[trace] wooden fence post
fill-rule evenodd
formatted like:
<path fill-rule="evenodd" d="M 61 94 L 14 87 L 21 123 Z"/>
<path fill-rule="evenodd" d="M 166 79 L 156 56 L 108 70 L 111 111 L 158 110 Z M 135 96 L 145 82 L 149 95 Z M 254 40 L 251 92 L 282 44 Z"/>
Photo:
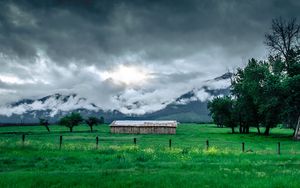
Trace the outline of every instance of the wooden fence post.
<path fill-rule="evenodd" d="M 210 149 L 209 148 L 209 140 L 206 140 L 206 150 Z"/>
<path fill-rule="evenodd" d="M 173 140 L 169 139 L 169 146 L 170 150 L 172 146 L 172 141 Z"/>
<path fill-rule="evenodd" d="M 98 136 L 96 136 L 96 149 L 98 149 L 98 146 L 99 140 Z"/>
<path fill-rule="evenodd" d="M 138 144 L 137 143 L 137 139 L 135 137 L 134 139 L 133 142 L 134 140 L 134 145 Z"/>
<path fill-rule="evenodd" d="M 22 144 L 24 147 L 25 143 L 25 134 L 22 134 Z"/>
<path fill-rule="evenodd" d="M 242 142 L 242 152 L 246 151 L 245 150 L 245 144 L 246 143 Z"/>
<path fill-rule="evenodd" d="M 63 138 L 61 134 L 60 136 L 60 142 L 59 149 L 61 149 L 62 145 L 62 138 Z"/>
<path fill-rule="evenodd" d="M 278 142 L 278 155 L 280 155 L 280 142 Z"/>

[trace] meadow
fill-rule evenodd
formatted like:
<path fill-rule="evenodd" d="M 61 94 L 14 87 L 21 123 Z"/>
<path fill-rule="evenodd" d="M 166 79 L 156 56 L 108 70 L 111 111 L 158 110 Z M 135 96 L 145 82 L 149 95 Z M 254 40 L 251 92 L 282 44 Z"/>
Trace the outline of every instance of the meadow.
<path fill-rule="evenodd" d="M 276 128 L 271 130 L 271 135 L 267 137 L 257 134 L 254 128 L 249 135 L 231 134 L 229 128 L 218 128 L 214 125 L 204 124 L 179 124 L 176 135 L 142 135 L 110 134 L 108 125 L 97 126 L 91 134 L 88 126 L 82 125 L 74 128 L 74 132 L 70 133 L 67 128 L 59 126 L 50 126 L 51 131 L 49 134 L 43 126 L 0 127 L 0 187 L 299 187 L 300 169 L 300 142 L 293 141 L 291 137 L 292 131 L 288 129 Z M 63 137 L 61 150 L 59 146 L 61 134 Z M 96 149 L 96 135 L 99 139 L 99 145 Z M 24 145 L 22 141 L 22 134 L 26 134 Z M 280 156 L 278 152 L 278 142 L 280 142 Z M 242 151 L 243 141 L 246 149 Z M 132 141 L 137 138 L 137 145 Z M 170 149 L 169 144 L 170 138 L 172 142 Z M 205 144 L 208 139 L 209 147 Z"/>

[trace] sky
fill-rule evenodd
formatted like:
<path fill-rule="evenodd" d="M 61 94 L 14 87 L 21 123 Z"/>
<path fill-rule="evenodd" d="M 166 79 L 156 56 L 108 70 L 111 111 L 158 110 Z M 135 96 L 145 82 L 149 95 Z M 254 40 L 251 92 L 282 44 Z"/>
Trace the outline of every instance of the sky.
<path fill-rule="evenodd" d="M 299 18 L 300 0 L 200 0 L 127 0 L 42 0 L 26 0 L 10 1 L 0 0 L 0 104 L 5 104 L 25 98 L 37 98 L 57 93 L 67 94 L 74 93 L 89 100 L 104 109 L 117 109 L 129 113 L 144 113 L 160 109 L 182 94 L 200 86 L 204 82 L 245 65 L 250 58 L 267 59 L 268 51 L 263 43 L 265 33 L 269 31 L 272 19 L 280 17 L 287 18 Z M 139 103 L 129 110 L 126 106 Z"/>

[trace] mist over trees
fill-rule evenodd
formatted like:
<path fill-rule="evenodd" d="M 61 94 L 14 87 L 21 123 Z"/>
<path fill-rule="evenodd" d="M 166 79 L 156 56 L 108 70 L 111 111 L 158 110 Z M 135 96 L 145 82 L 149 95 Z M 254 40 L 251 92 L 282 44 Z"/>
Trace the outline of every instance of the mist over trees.
<path fill-rule="evenodd" d="M 216 98 L 209 102 L 208 107 L 211 113 L 213 119 L 216 124 L 231 127 L 239 126 L 239 133 L 249 133 L 249 127 L 256 127 L 260 135 L 260 127 L 265 127 L 264 135 L 270 135 L 270 129 L 281 123 L 286 127 L 293 129 L 295 134 L 297 124 L 300 118 L 300 49 L 299 42 L 300 26 L 295 19 L 286 20 L 279 18 L 273 20 L 270 32 L 266 33 L 264 42 L 269 51 L 269 58 L 265 61 L 259 61 L 254 58 L 250 60 L 245 68 L 238 68 L 232 79 L 231 96 L 221 97 Z M 231 123 L 227 123 L 230 119 Z"/>

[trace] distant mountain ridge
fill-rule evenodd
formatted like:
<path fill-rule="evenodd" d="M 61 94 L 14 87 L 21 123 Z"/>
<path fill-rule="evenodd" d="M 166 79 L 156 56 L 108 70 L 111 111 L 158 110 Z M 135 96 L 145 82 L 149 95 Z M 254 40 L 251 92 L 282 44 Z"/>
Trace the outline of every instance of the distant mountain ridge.
<path fill-rule="evenodd" d="M 230 91 L 230 78 L 232 77 L 232 73 L 227 73 L 211 80 L 207 80 L 201 87 L 195 88 L 173 100 L 173 102 L 165 106 L 166 107 L 157 111 L 140 115 L 134 114 L 126 114 L 114 109 L 108 110 L 104 110 L 100 107 L 90 102 L 85 98 L 81 97 L 76 94 L 63 95 L 58 93 L 40 98 L 35 100 L 31 99 L 25 99 L 6 105 L 0 106 L 0 123 L 37 123 L 39 117 L 44 117 L 49 119 L 53 123 L 58 121 L 60 117 L 71 112 L 80 112 L 85 117 L 90 116 L 105 117 L 105 122 L 110 122 L 117 119 L 147 119 L 151 120 L 160 119 L 162 120 L 167 119 L 173 119 L 182 122 L 204 122 L 211 121 L 211 118 L 207 109 L 207 102 L 214 97 L 219 96 L 228 95 Z"/>

